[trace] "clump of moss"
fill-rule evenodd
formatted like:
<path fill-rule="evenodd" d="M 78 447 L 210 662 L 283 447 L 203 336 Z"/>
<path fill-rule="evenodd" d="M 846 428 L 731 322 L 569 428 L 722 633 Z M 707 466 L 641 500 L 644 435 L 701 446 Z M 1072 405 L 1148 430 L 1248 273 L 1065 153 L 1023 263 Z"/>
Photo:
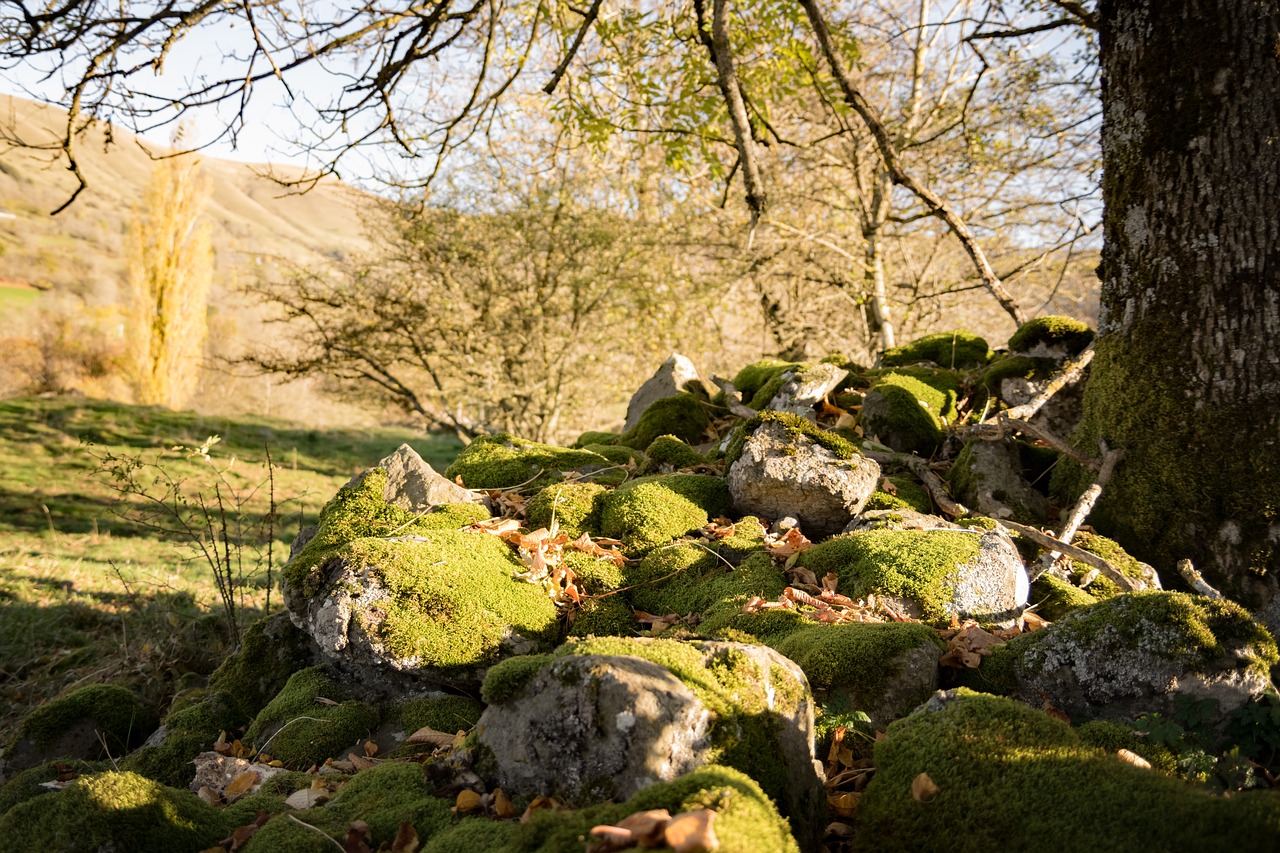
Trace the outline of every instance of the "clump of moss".
<path fill-rule="evenodd" d="M 1085 590 L 1051 573 L 1044 573 L 1032 584 L 1029 599 L 1030 603 L 1035 606 L 1037 614 L 1055 623 L 1071 611 L 1097 603 L 1098 599 Z"/>
<path fill-rule="evenodd" d="M 617 440 L 620 436 L 616 433 L 603 431 L 586 431 L 581 434 L 570 447 L 577 449 L 584 449 L 589 445 L 598 445 L 605 446 L 614 445 Z"/>
<path fill-rule="evenodd" d="M 880 703 L 889 678 L 896 674 L 896 661 L 901 655 L 923 645 L 944 646 L 934 630 L 921 623 L 855 623 L 828 625 L 812 625 L 788 634 L 774 648 L 802 668 L 816 694 L 829 698 L 836 694 L 843 694 L 851 700 L 852 706 L 866 710 Z M 926 694 L 907 698 L 897 712 L 906 711 L 928 698 Z"/>
<path fill-rule="evenodd" d="M 1178 756 L 1164 744 L 1154 742 L 1136 730 L 1132 724 L 1110 720 L 1097 720 L 1084 723 L 1075 729 L 1082 742 L 1111 754 L 1126 749 L 1146 759 L 1156 771 L 1171 777 L 1178 777 Z"/>
<path fill-rule="evenodd" d="M 852 459 L 860 455 L 856 447 L 845 438 L 818 427 L 801 416 L 792 413 L 776 411 L 764 411 L 745 421 L 736 428 L 726 451 L 725 460 L 726 467 L 732 465 L 741 455 L 746 442 L 759 426 L 766 423 L 774 423 L 783 426 L 793 438 L 805 437 L 832 453 L 836 458 L 845 460 Z"/>
<path fill-rule="evenodd" d="M 706 408 L 699 398 L 690 393 L 682 393 L 653 402 L 645 411 L 634 428 L 619 438 L 618 443 L 640 450 L 648 447 L 657 438 L 664 435 L 674 436 L 690 444 L 697 444 L 710 423 Z"/>
<path fill-rule="evenodd" d="M 902 346 L 886 350 L 881 357 L 881 364 L 885 366 L 902 366 L 915 364 L 924 361 L 930 361 L 944 368 L 955 369 L 969 369 L 985 365 L 992 354 L 985 339 L 963 330 L 943 332 L 927 335 Z"/>
<path fill-rule="evenodd" d="M 932 501 L 926 489 L 912 478 L 899 475 L 885 478 L 893 485 L 895 493 L 891 495 L 881 487 L 874 492 L 863 507 L 864 511 L 892 509 L 909 509 L 926 514 L 932 513 Z"/>
<path fill-rule="evenodd" d="M 444 473 L 450 479 L 460 477 L 469 489 L 509 489 L 556 482 L 564 478 L 564 472 L 575 471 L 586 473 L 612 467 L 613 463 L 598 454 L 586 450 L 562 448 L 521 439 L 505 434 L 479 437 L 469 444 Z"/>
<path fill-rule="evenodd" d="M 168 714 L 164 722 L 166 735 L 159 744 L 145 745 L 126 756 L 121 763 L 121 769 L 136 773 L 169 786 L 185 788 L 194 777 L 193 757 L 210 749 L 224 731 L 232 736 L 252 718 L 242 713 L 242 700 L 227 691 L 218 690 L 209 692 L 199 703 Z"/>
<path fill-rule="evenodd" d="M 70 853 L 98 853 L 105 850 L 192 851 L 209 848 L 230 829 L 220 813 L 189 793 L 169 788 L 130 772 L 107 772 L 80 778 L 61 791 L 21 803 L 0 817 L 0 836 L 24 849 Z"/>
<path fill-rule="evenodd" d="M 1077 354 L 1093 341 L 1096 333 L 1083 322 L 1066 316 L 1048 316 L 1034 319 L 1022 325 L 1008 341 L 1008 349 L 1013 352 L 1027 352 L 1042 344 L 1052 347 L 1061 346 L 1070 354 Z"/>
<path fill-rule="evenodd" d="M 19 727 L 10 758 L 26 758 L 25 767 L 59 757 L 68 757 L 92 760 L 123 754 L 144 741 L 157 726 L 156 715 L 144 706 L 137 694 L 125 687 L 109 684 L 95 684 L 81 687 L 45 703 L 28 714 Z M 68 750 L 84 750 L 90 744 L 91 755 L 73 755 Z M 80 731 L 87 726 L 90 731 Z"/>
<path fill-rule="evenodd" d="M 841 592 L 854 598 L 860 598 L 872 593 L 905 597 L 919 605 L 925 619 L 940 619 L 946 615 L 958 567 L 971 561 L 979 555 L 979 536 L 963 531 L 937 530 L 896 530 L 882 529 L 833 538 L 802 552 L 797 565 L 810 569 L 819 577 L 833 571 L 839 578 Z"/>
<path fill-rule="evenodd" d="M 567 634 L 571 637 L 606 636 L 634 636 L 638 627 L 634 614 L 621 597 L 616 595 L 611 595 L 606 597 L 585 599 L 573 613 L 572 620 Z"/>
<path fill-rule="evenodd" d="M 736 566 L 703 548 L 692 544 L 682 544 L 652 552 L 629 575 L 632 603 L 637 609 L 652 613 L 702 614 L 707 615 L 726 610 L 737 612 L 750 597 L 777 598 L 786 587 L 786 580 L 767 554 L 760 552 L 752 555 Z"/>
<path fill-rule="evenodd" d="M 1141 563 L 1129 554 L 1114 540 L 1097 534 L 1082 532 L 1073 540 L 1073 544 L 1082 549 L 1103 558 L 1127 577 L 1137 580 L 1146 580 L 1146 574 Z M 1098 575 L 1089 586 L 1090 594 L 1096 599 L 1106 599 L 1125 592 L 1113 581 L 1104 575 Z M 1073 578 L 1082 578 L 1090 569 L 1087 565 L 1075 564 L 1073 568 Z"/>
<path fill-rule="evenodd" d="M 479 703 L 469 697 L 454 695 L 439 695 L 422 698 L 404 700 L 384 711 L 384 717 L 393 721 L 409 734 L 428 726 L 438 731 L 453 732 L 472 728 L 476 724 L 483 709 Z"/>
<path fill-rule="evenodd" d="M 480 504 L 468 502 L 439 504 L 426 513 L 418 517 L 415 525 L 416 529 L 424 530 L 437 529 L 455 529 L 471 525 L 490 518 L 490 513 Z"/>
<path fill-rule="evenodd" d="M 236 712 L 247 722 L 261 710 L 283 687 L 292 674 L 313 664 L 312 641 L 309 636 L 294 625 L 285 611 L 257 620 L 244 631 L 239 650 L 224 661 L 209 678 L 210 692 L 222 691 L 230 700 Z"/>
<path fill-rule="evenodd" d="M 813 365 L 806 363 L 792 365 L 775 373 L 750 397 L 747 405 L 756 410 L 765 410 L 784 385 L 793 378 L 803 378 Z"/>
<path fill-rule="evenodd" d="M 1226 838 L 1233 849 L 1271 850 L 1280 818 L 1280 801 L 1265 792 L 1239 794 L 1229 799 L 1218 798 L 1180 782 L 1133 766 L 1084 742 L 1068 725 L 1019 703 L 981 694 L 965 694 L 934 713 L 918 713 L 891 725 L 875 749 L 876 773 L 859 802 L 859 848 L 878 849 L 890 838 L 894 849 L 976 851 L 1036 848 L 1051 840 L 1056 850 L 1127 851 L 1142 849 L 1221 849 Z M 911 784 L 923 772 L 939 789 L 926 803 L 914 799 Z"/>
<path fill-rule="evenodd" d="M 520 694 L 541 668 L 554 658 L 549 654 L 515 656 L 500 662 L 488 670 L 482 686 L 481 697 L 485 704 L 506 704 Z"/>
<path fill-rule="evenodd" d="M 1043 380 L 1052 377 L 1058 368 L 1058 362 L 1050 358 L 1035 358 L 1011 354 L 996 358 L 982 374 L 981 383 L 991 393 L 999 395 L 1002 380 L 1009 378 L 1021 378 L 1029 380 Z"/>
<path fill-rule="evenodd" d="M 608 493 L 604 486 L 593 483 L 567 483 L 551 485 L 543 489 L 529 501 L 526 513 L 528 525 L 531 529 L 550 528 L 553 519 L 566 534 L 575 539 L 585 532 L 593 535 L 599 532 L 603 499 Z"/>
<path fill-rule="evenodd" d="M 772 380 L 788 371 L 799 367 L 800 363 L 770 359 L 765 359 L 743 367 L 734 377 L 733 384 L 737 391 L 741 394 L 744 401 L 753 402 L 758 393 Z"/>
<path fill-rule="evenodd" d="M 655 439 L 644 451 L 648 459 L 646 471 L 658 471 L 664 466 L 674 469 L 688 468 L 705 463 L 707 459 L 691 447 L 684 441 L 673 435 L 663 435 Z"/>
<path fill-rule="evenodd" d="M 616 466 L 641 465 L 645 463 L 645 454 L 634 448 L 622 445 L 590 444 L 581 449 L 596 453 L 608 460 Z M 592 477 L 599 482 L 610 482 L 613 478 L 609 476 L 610 472 L 601 472 Z"/>
<path fill-rule="evenodd" d="M 774 609 L 746 614 L 739 609 L 726 608 L 705 616 L 697 628 L 702 634 L 727 641 L 766 645 L 775 648 L 789 635 L 805 629 L 813 624 L 798 612 L 790 610 Z"/>
<path fill-rule="evenodd" d="M 480 851 L 503 851 L 512 850 L 516 839 L 523 830 L 522 825 L 507 821 L 496 821 L 486 818 L 464 818 L 459 822 L 427 840 L 420 853 L 476 853 Z"/>
<path fill-rule="evenodd" d="M 882 442 L 897 450 L 908 452 L 930 453 L 942 441 L 944 424 L 956 415 L 956 399 L 954 393 L 943 393 L 911 377 L 896 373 L 889 373 L 880 377 L 879 381 L 868 390 L 862 410 L 862 426 L 867 436 L 878 436 Z"/>
<path fill-rule="evenodd" d="M 0 788 L 0 817 L 15 806 L 39 796 L 51 793 L 51 789 L 43 785 L 64 777 L 68 772 L 89 775 L 111 768 L 108 761 L 89 762 L 78 760 L 59 760 L 49 762 L 12 774 Z"/>
<path fill-rule="evenodd" d="M 944 368 L 915 365 L 895 366 L 890 369 L 882 368 L 866 371 L 863 378 L 866 386 L 874 385 L 883 377 L 888 375 L 907 376 L 933 388 L 944 395 L 953 394 L 959 399 L 965 386 L 962 376 L 958 371 Z"/>
<path fill-rule="evenodd" d="M 643 553 L 707 524 L 710 517 L 725 515 L 729 506 L 728 486 L 722 478 L 696 474 L 673 474 L 668 476 L 642 478 L 628 482 L 618 488 L 605 499 L 601 516 L 601 531 L 606 536 L 622 540 L 631 554 Z"/>
<path fill-rule="evenodd" d="M 380 722 L 377 710 L 362 702 L 346 698 L 346 692 L 318 666 L 294 673 L 282 690 L 256 717 L 245 736 L 246 741 L 290 767 L 303 768 L 324 762 L 369 733 Z M 338 702 L 335 706 L 319 702 L 318 697 Z"/>

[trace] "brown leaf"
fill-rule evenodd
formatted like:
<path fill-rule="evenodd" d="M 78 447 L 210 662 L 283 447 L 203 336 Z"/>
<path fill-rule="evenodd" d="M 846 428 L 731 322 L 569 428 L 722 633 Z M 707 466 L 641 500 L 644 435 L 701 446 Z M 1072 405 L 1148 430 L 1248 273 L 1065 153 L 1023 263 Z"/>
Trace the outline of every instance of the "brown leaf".
<path fill-rule="evenodd" d="M 325 697 L 317 696 L 315 698 L 315 702 L 328 706 L 338 706 L 340 703 L 336 701 L 329 699 Z"/>
<path fill-rule="evenodd" d="M 457 814 L 462 815 L 474 814 L 483 811 L 483 806 L 481 795 L 476 792 L 469 789 L 464 789 L 457 794 L 454 810 Z"/>
<path fill-rule="evenodd" d="M 1022 614 L 1021 620 L 1026 631 L 1029 632 L 1039 630 L 1052 624 L 1047 620 L 1032 611 L 1027 611 Z"/>
<path fill-rule="evenodd" d="M 424 726 L 416 731 L 406 739 L 406 744 L 430 744 L 436 746 L 453 746 L 456 736 Z"/>
<path fill-rule="evenodd" d="M 520 823 L 526 823 L 536 812 L 547 809 L 558 810 L 562 808 L 561 804 L 553 798 L 544 796 L 536 796 L 529 804 L 520 819 Z"/>
<path fill-rule="evenodd" d="M 329 792 L 323 788 L 313 788 L 301 789 L 290 794 L 285 803 L 290 809 L 301 810 L 311 808 L 321 804 L 329 799 Z"/>
<path fill-rule="evenodd" d="M 833 572 L 829 572 L 821 579 L 822 592 L 835 595 L 839 581 L 839 576 Z M 846 597 L 845 601 L 850 601 Z"/>
<path fill-rule="evenodd" d="M 913 779 L 911 787 L 912 796 L 915 801 L 922 804 L 930 802 L 941 790 L 932 780 L 927 773 L 922 772 Z"/>
<path fill-rule="evenodd" d="M 377 765 L 377 762 L 363 756 L 357 755 L 354 753 L 347 754 L 347 760 L 355 770 L 360 771 L 369 769 Z"/>
<path fill-rule="evenodd" d="M 618 823 L 619 827 L 629 830 L 635 838 L 635 843 L 647 848 L 662 846 L 665 828 L 672 819 L 670 814 L 665 808 L 634 813 Z"/>
<path fill-rule="evenodd" d="M 510 800 L 502 789 L 498 788 L 493 793 L 493 800 L 492 805 L 494 813 L 499 819 L 510 819 L 515 817 L 514 809 Z"/>
<path fill-rule="evenodd" d="M 714 831 L 714 824 L 717 814 L 714 810 L 703 809 L 676 815 L 666 826 L 664 833 L 665 843 L 678 853 L 707 853 L 719 849 L 719 842 Z"/>
<path fill-rule="evenodd" d="M 411 822 L 405 820 L 401 825 L 391 846 L 391 853 L 417 853 L 420 843 L 417 833 Z"/>
<path fill-rule="evenodd" d="M 363 745 L 363 751 L 366 757 L 371 758 L 377 754 L 379 750 L 377 743 L 371 740 L 367 740 Z"/>
<path fill-rule="evenodd" d="M 1052 717 L 1070 725 L 1071 721 L 1070 717 L 1054 706 L 1047 696 L 1042 691 L 1039 695 L 1043 703 L 1043 709 L 1045 713 Z"/>
<path fill-rule="evenodd" d="M 345 853 L 374 853 L 369 843 L 369 827 L 364 821 L 358 820 L 350 824 L 345 836 L 343 848 Z"/>
<path fill-rule="evenodd" d="M 598 840 L 587 848 L 590 853 L 611 853 L 635 846 L 635 838 L 631 831 L 621 827 L 609 825 L 598 825 L 590 829 L 590 835 Z"/>
<path fill-rule="evenodd" d="M 796 566 L 786 569 L 785 576 L 789 583 L 793 584 L 806 585 L 812 587 L 817 588 L 819 584 L 816 574 L 807 568 Z"/>
<path fill-rule="evenodd" d="M 829 793 L 827 799 L 829 811 L 838 817 L 851 818 L 855 816 L 860 794 L 842 791 Z"/>
<path fill-rule="evenodd" d="M 259 774 L 255 771 L 249 770 L 235 777 L 226 787 L 224 793 L 227 802 L 230 803 L 242 797 L 252 789 L 259 781 Z"/>
<path fill-rule="evenodd" d="M 896 485 L 886 477 L 882 477 L 878 488 L 890 495 L 896 496 L 898 493 Z"/>
<path fill-rule="evenodd" d="M 1152 765 L 1146 759 L 1127 749 L 1119 749 L 1117 752 L 1118 757 L 1127 762 L 1137 767 L 1144 769 L 1151 769 Z"/>

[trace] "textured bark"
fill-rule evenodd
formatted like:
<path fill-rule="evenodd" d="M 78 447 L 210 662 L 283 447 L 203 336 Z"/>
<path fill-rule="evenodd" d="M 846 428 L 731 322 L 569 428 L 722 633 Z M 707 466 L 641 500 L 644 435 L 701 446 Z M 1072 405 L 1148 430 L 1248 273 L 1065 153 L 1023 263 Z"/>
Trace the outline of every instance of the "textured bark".
<path fill-rule="evenodd" d="M 1275 597 L 1280 573 L 1280 96 L 1280 3 L 1269 0 L 1102 0 L 1099 7 L 1103 68 L 1105 241 L 1103 250 L 1100 334 L 1077 445 L 1093 453 L 1100 438 L 1126 454 L 1093 520 L 1171 580 L 1179 558 L 1191 558 L 1214 584 L 1255 606 Z"/>

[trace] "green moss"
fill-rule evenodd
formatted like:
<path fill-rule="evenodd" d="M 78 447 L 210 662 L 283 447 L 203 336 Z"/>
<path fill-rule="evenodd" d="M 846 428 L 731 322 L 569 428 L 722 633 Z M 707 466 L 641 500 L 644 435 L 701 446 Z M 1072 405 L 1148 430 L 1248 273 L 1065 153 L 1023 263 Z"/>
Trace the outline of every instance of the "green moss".
<path fill-rule="evenodd" d="M 705 463 L 707 459 L 675 435 L 663 435 L 655 439 L 645 450 L 645 454 L 648 458 L 647 470 L 657 471 L 663 466 L 668 466 L 672 469 L 688 468 Z"/>
<path fill-rule="evenodd" d="M 242 713 L 240 699 L 227 691 L 211 691 L 200 703 L 169 714 L 164 721 L 166 733 L 162 743 L 157 746 L 143 746 L 126 756 L 121 762 L 121 769 L 139 774 L 172 787 L 185 788 L 194 777 L 193 758 L 201 752 L 209 751 L 223 732 L 232 738 L 251 718 Z"/>
<path fill-rule="evenodd" d="M 576 449 L 583 449 L 590 445 L 614 445 L 617 440 L 620 436 L 616 433 L 603 431 L 586 431 L 581 434 L 571 446 Z"/>
<path fill-rule="evenodd" d="M 1072 544 L 1082 549 L 1105 559 L 1127 577 L 1145 581 L 1146 575 L 1139 561 L 1132 557 L 1116 541 L 1100 535 L 1083 532 L 1077 535 Z M 1090 594 L 1096 599 L 1110 598 L 1123 592 L 1119 585 L 1104 575 L 1099 574 L 1089 586 Z M 1073 568 L 1073 576 L 1078 579 L 1083 577 L 1092 568 L 1085 564 L 1076 564 Z"/>
<path fill-rule="evenodd" d="M 12 774 L 0 788 L 0 817 L 15 806 L 39 796 L 51 793 L 51 789 L 43 787 L 43 783 L 52 782 L 69 773 L 78 773 L 82 775 L 89 775 L 100 772 L 111 767 L 108 761 L 90 762 L 76 760 L 59 760 L 49 762 Z"/>
<path fill-rule="evenodd" d="M 756 596 L 774 600 L 786 587 L 785 577 L 764 552 L 754 554 L 735 566 L 704 548 L 691 544 L 682 544 L 652 552 L 629 574 L 629 583 L 635 587 L 631 592 L 631 602 L 636 609 L 658 614 L 675 613 L 682 615 L 697 613 L 705 616 L 724 611 L 738 612 L 749 598 Z"/>
<path fill-rule="evenodd" d="M 21 723 L 15 741 L 30 740 L 46 759 L 61 757 L 55 754 L 64 735 L 79 724 L 91 724 L 103 740 L 101 758 L 123 754 L 146 739 L 157 726 L 155 714 L 145 707 L 134 692 L 124 687 L 110 684 L 95 684 L 85 686 L 49 701 L 32 711 Z"/>
<path fill-rule="evenodd" d="M 847 695 L 855 707 L 867 709 L 879 703 L 888 681 L 897 671 L 896 658 L 922 645 L 932 644 L 942 649 L 944 645 L 932 629 L 922 623 L 850 623 L 830 625 L 812 625 L 789 634 L 777 644 L 776 650 L 802 667 L 815 693 L 829 697 L 837 692 Z M 927 694 L 911 699 L 910 708 L 927 698 Z"/>
<path fill-rule="evenodd" d="M 530 529 L 549 528 L 554 518 L 560 529 L 575 539 L 585 532 L 594 535 L 598 533 L 603 499 L 607 493 L 606 487 L 593 483 L 570 483 L 547 486 L 528 502 L 526 517 Z"/>
<path fill-rule="evenodd" d="M 935 367 L 906 365 L 888 369 L 884 368 L 866 371 L 863 377 L 866 386 L 874 385 L 883 377 L 888 375 L 905 376 L 916 380 L 932 388 L 945 395 L 954 395 L 957 399 L 962 397 L 965 384 L 960 373 L 954 370 Z"/>
<path fill-rule="evenodd" d="M 837 458 L 847 460 L 860 455 L 859 451 L 847 440 L 833 433 L 820 428 L 800 416 L 791 413 L 774 411 L 764 411 L 740 424 L 735 430 L 725 455 L 726 468 L 731 465 L 740 457 L 746 441 L 757 428 L 765 423 L 776 423 L 784 427 L 793 439 L 803 436 L 829 451 Z"/>
<path fill-rule="evenodd" d="M 598 454 L 586 450 L 562 448 L 521 439 L 505 434 L 476 438 L 444 473 L 450 480 L 460 476 L 469 489 L 509 489 L 545 484 L 562 480 L 566 471 L 590 472 L 612 467 L 613 463 Z"/>
<path fill-rule="evenodd" d="M 1049 346 L 1062 346 L 1071 354 L 1078 353 L 1094 340 L 1095 332 L 1084 322 L 1066 316 L 1048 316 L 1034 319 L 1022 325 L 1008 341 L 1008 349 L 1013 352 L 1026 352 L 1041 344 Z"/>
<path fill-rule="evenodd" d="M 944 332 L 927 335 L 902 346 L 886 350 L 881 357 L 881 364 L 885 366 L 903 366 L 925 361 L 931 361 L 943 368 L 956 369 L 967 369 L 985 365 L 990 357 L 990 348 L 983 338 L 963 330 Z"/>
<path fill-rule="evenodd" d="M 589 595 L 597 595 L 618 589 L 627 583 L 627 572 L 611 559 L 600 558 L 577 550 L 568 550 L 564 556 L 564 564 L 574 572 L 579 589 Z"/>
<path fill-rule="evenodd" d="M 1280 822 L 1280 801 L 1267 792 L 1247 793 L 1223 800 L 1174 780 L 1131 765 L 1084 743 L 1070 727 L 1019 702 L 969 693 L 933 713 L 919 713 L 891 725 L 875 749 L 876 773 L 859 802 L 858 849 L 911 850 L 989 851 L 999 849 L 1038 849 L 1048 844 L 1057 850 L 1086 851 L 1272 849 Z M 940 791 L 926 803 L 917 802 L 912 795 L 912 781 L 925 772 Z"/>
<path fill-rule="evenodd" d="M 572 637 L 603 636 L 632 636 L 636 634 L 638 626 L 632 610 L 619 595 L 611 595 L 603 598 L 588 598 L 575 610 L 568 634 Z"/>
<path fill-rule="evenodd" d="M 787 371 L 797 368 L 801 364 L 794 362 L 781 361 L 774 359 L 765 359 L 743 367 L 735 376 L 733 380 L 733 385 L 742 396 L 743 401 L 752 401 L 764 386 Z"/>
<path fill-rule="evenodd" d="M 294 626 L 287 613 L 282 612 L 257 620 L 244 631 L 239 650 L 224 661 L 209 678 L 210 692 L 220 691 L 228 697 L 241 718 L 240 723 L 246 723 L 262 709 L 283 687 L 292 674 L 312 664 L 312 642 L 306 633 Z"/>
<path fill-rule="evenodd" d="M 224 836 L 229 829 L 221 814 L 188 792 L 171 789 L 131 772 L 110 772 L 80 778 L 64 790 L 19 804 L 0 817 L 0 836 L 23 849 L 67 853 L 99 853 L 110 850 L 167 851 L 195 851 L 205 849 Z"/>
<path fill-rule="evenodd" d="M 729 509 L 728 486 L 722 478 L 696 474 L 674 474 L 658 477 L 649 477 L 633 480 L 619 487 L 605 499 L 601 517 L 601 531 L 606 536 L 622 540 L 631 554 L 643 553 L 707 524 L 709 518 L 724 515 Z"/>
<path fill-rule="evenodd" d="M 764 644 L 776 648 L 784 638 L 814 624 L 795 611 L 778 609 L 746 614 L 740 610 L 719 610 L 704 618 L 697 628 L 701 633 L 727 641 Z"/>
<path fill-rule="evenodd" d="M 384 717 L 394 720 L 406 733 L 411 734 L 421 728 L 428 726 L 438 731 L 451 733 L 460 730 L 469 730 L 476 724 L 483 709 L 480 703 L 468 697 L 452 695 L 403 700 L 384 712 Z"/>
<path fill-rule="evenodd" d="M 1177 755 L 1163 744 L 1152 742 L 1130 724 L 1109 720 L 1088 721 L 1077 727 L 1076 731 L 1082 742 L 1114 755 L 1121 749 L 1126 749 L 1146 759 L 1156 771 L 1171 777 L 1178 777 Z"/>
<path fill-rule="evenodd" d="M 775 373 L 749 398 L 748 406 L 759 411 L 765 410 L 784 385 L 793 378 L 803 379 L 809 371 L 813 369 L 814 365 L 807 363 L 792 364 L 786 368 Z"/>
<path fill-rule="evenodd" d="M 863 429 L 870 436 L 878 436 L 892 448 L 906 452 L 930 453 L 943 439 L 943 427 L 948 418 L 954 418 L 956 413 L 956 399 L 954 394 L 945 394 L 911 377 L 896 373 L 882 375 L 876 385 L 869 389 L 867 400 L 863 409 Z M 884 402 L 871 406 L 872 395 L 878 395 Z"/>
<path fill-rule="evenodd" d="M 640 450 L 646 448 L 658 437 L 666 435 L 674 436 L 690 444 L 699 443 L 709 424 L 709 418 L 704 405 L 694 394 L 683 393 L 657 400 L 646 409 L 634 428 L 619 438 L 618 443 Z"/>
<path fill-rule="evenodd" d="M 465 502 L 463 503 L 448 503 L 435 506 L 427 513 L 417 518 L 414 527 L 418 530 L 443 529 L 455 529 L 471 525 L 490 518 L 490 512 L 477 503 Z"/>
<path fill-rule="evenodd" d="M 301 769 L 323 762 L 370 733 L 379 723 L 378 711 L 362 702 L 346 698 L 345 691 L 327 675 L 322 667 L 313 667 L 294 674 L 283 689 L 254 720 L 245 737 L 247 743 L 281 761 L 287 766 Z M 335 705 L 318 702 L 318 697 L 340 703 Z"/>
<path fill-rule="evenodd" d="M 860 599 L 870 593 L 906 597 L 919 605 L 926 619 L 939 619 L 945 615 L 958 567 L 973 560 L 979 554 L 979 536 L 964 531 L 874 530 L 847 536 L 836 537 L 806 550 L 799 556 L 798 565 L 812 570 L 819 578 L 832 571 L 839 577 L 841 593 Z"/>
<path fill-rule="evenodd" d="M 480 851 L 500 851 L 510 849 L 507 845 L 521 830 L 521 825 L 510 821 L 497 821 L 485 818 L 464 818 L 460 822 L 432 837 L 420 849 L 420 853 L 480 853 Z"/>
<path fill-rule="evenodd" d="M 1096 603 L 1098 599 L 1085 590 L 1050 573 L 1044 573 L 1032 584 L 1029 597 L 1029 603 L 1034 606 L 1037 613 L 1046 619 L 1056 622 L 1073 610 Z"/>
<path fill-rule="evenodd" d="M 632 463 L 639 465 L 644 463 L 645 455 L 639 450 L 627 446 L 617 445 L 590 444 L 581 449 L 596 453 L 605 458 L 615 465 L 625 466 Z"/>
<path fill-rule="evenodd" d="M 416 537 L 414 541 L 356 540 L 335 553 L 350 566 L 368 571 L 389 596 L 377 605 L 382 611 L 380 622 L 358 612 L 355 618 L 369 618 L 364 630 L 375 633 L 388 652 L 402 658 L 417 658 L 420 664 L 452 672 L 492 663 L 507 647 L 512 629 L 522 637 L 535 642 L 553 642 L 557 632 L 555 605 L 538 586 L 515 580 L 513 573 L 524 569 L 506 544 L 489 534 L 468 531 L 440 530 Z"/>
<path fill-rule="evenodd" d="M 947 475 L 951 493 L 959 500 L 973 506 L 978 505 L 982 495 L 986 494 L 1010 510 L 1014 519 L 1030 524 L 1038 524 L 1044 522 L 1045 498 L 1026 481 L 1017 447 L 1010 444 L 989 443 L 980 438 L 968 440 L 952 464 Z"/>
<path fill-rule="evenodd" d="M 864 507 L 864 511 L 887 509 L 909 509 L 926 514 L 933 512 L 932 502 L 928 492 L 923 486 L 911 477 L 899 475 L 885 478 L 895 487 L 896 494 L 890 494 L 879 488 L 874 492 Z"/>
<path fill-rule="evenodd" d="M 1034 358 L 1017 355 L 1005 355 L 996 358 L 984 372 L 981 379 L 982 385 L 994 394 L 999 394 L 1002 380 L 1008 378 L 1021 378 L 1031 380 L 1046 380 L 1058 371 L 1058 362 L 1050 358 Z"/>
<path fill-rule="evenodd" d="M 550 654 L 516 656 L 500 662 L 487 670 L 480 697 L 487 704 L 506 704 L 518 696 L 542 667 L 553 659 Z"/>

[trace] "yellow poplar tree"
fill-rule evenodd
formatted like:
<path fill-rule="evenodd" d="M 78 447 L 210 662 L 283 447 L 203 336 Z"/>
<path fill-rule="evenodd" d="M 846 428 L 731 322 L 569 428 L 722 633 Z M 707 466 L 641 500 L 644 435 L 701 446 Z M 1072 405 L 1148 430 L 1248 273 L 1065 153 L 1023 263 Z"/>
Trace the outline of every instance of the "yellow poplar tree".
<path fill-rule="evenodd" d="M 155 167 L 140 210 L 135 213 L 130 232 L 129 285 L 129 349 L 133 383 L 138 403 L 181 408 L 187 404 L 196 390 L 207 333 L 207 306 L 213 267 L 213 255 L 208 224 L 200 217 L 209 190 L 198 159 L 188 156 L 160 160 Z"/>

